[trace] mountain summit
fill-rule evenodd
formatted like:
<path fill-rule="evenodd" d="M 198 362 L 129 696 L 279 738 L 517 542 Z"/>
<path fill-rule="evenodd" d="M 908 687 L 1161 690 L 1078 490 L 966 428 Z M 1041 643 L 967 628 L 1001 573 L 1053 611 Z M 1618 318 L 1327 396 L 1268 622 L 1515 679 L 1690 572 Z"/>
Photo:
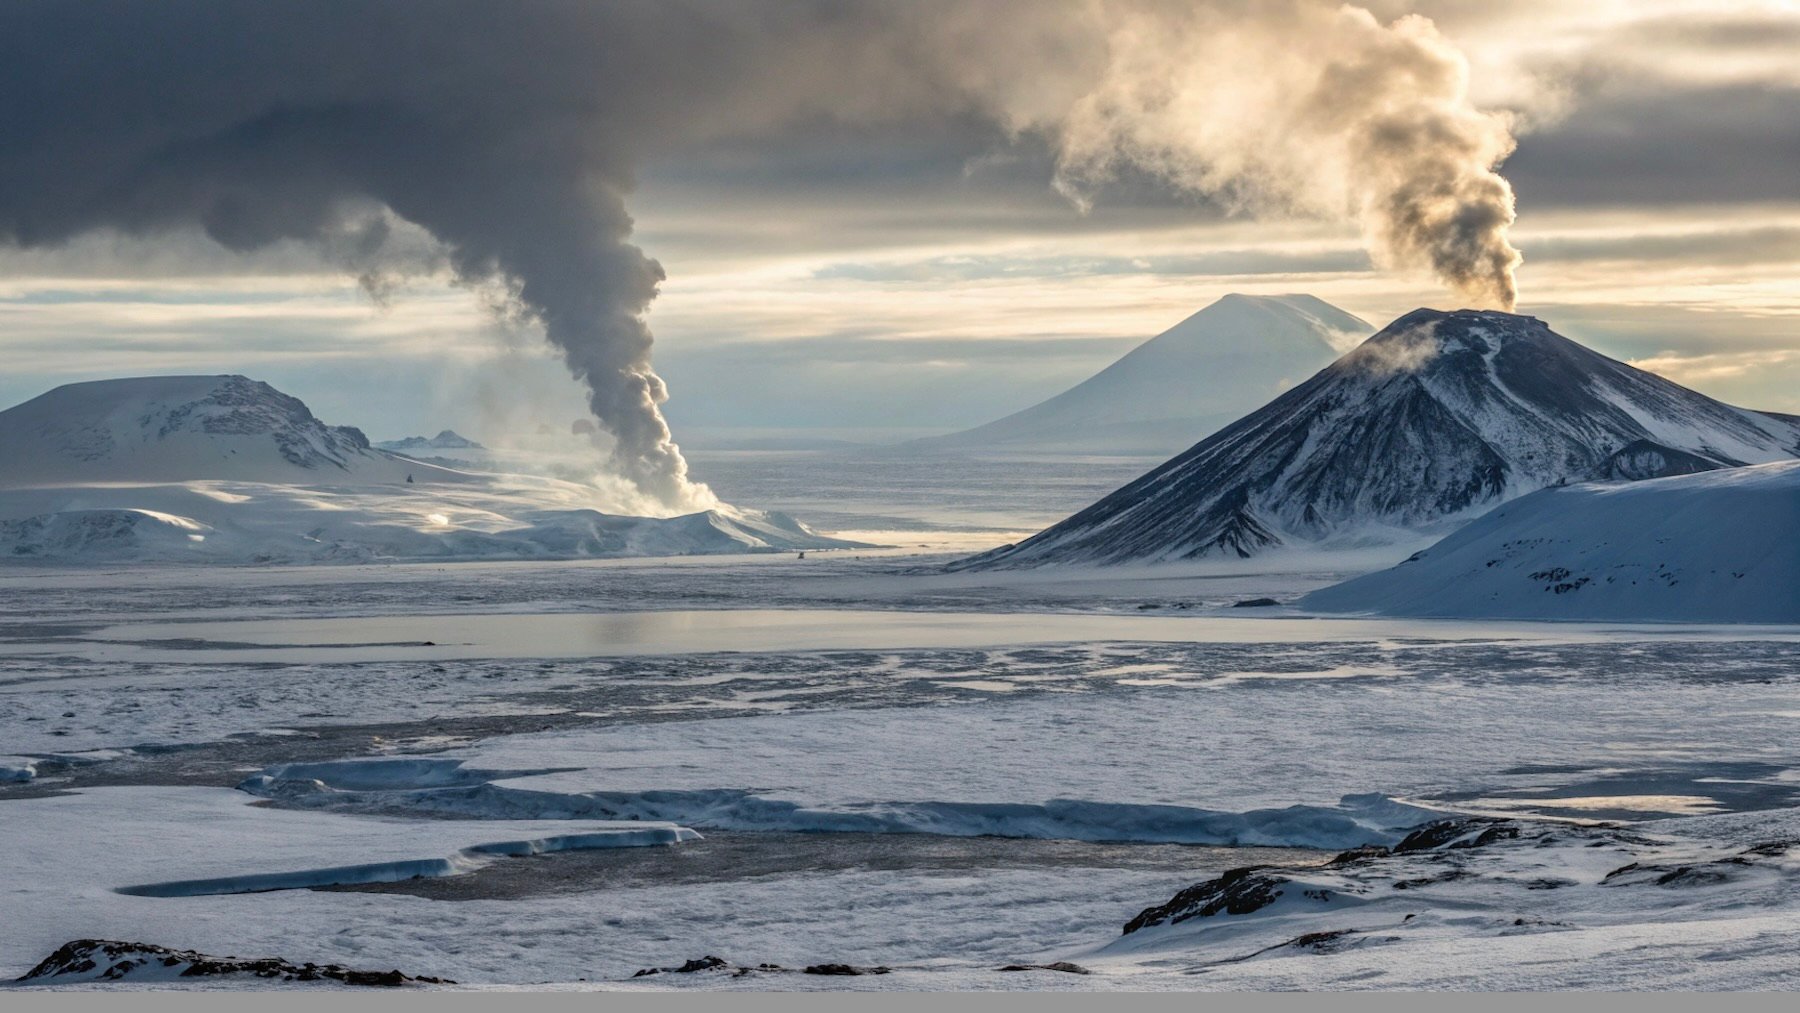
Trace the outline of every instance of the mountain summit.
<path fill-rule="evenodd" d="M 954 434 L 913 441 L 908 448 L 927 450 L 1057 451 L 1083 453 L 1174 453 L 1305 379 L 1330 362 L 1345 342 L 1366 336 L 1373 328 L 1366 322 L 1311 295 L 1254 296 L 1230 293 L 1134 349 L 1105 369 L 1063 393 L 999 420 Z"/>
<path fill-rule="evenodd" d="M 1649 478 L 1800 457 L 1800 419 L 1732 407 L 1588 349 L 1553 332 L 1537 318 L 1494 311 L 1420 309 L 1406 314 L 1304 383 L 1079 513 L 1025 541 L 960 562 L 959 567 L 1166 561 L 1221 555 L 1247 556 L 1285 542 L 1328 543 L 1369 537 L 1386 529 L 1431 530 L 1539 488 L 1588 480 Z"/>

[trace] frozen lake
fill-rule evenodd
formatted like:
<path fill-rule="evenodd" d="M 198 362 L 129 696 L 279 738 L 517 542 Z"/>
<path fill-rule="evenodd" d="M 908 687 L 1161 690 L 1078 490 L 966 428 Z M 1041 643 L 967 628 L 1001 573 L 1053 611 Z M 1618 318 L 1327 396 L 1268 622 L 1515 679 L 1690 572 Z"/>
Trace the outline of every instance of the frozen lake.
<path fill-rule="evenodd" d="M 1589 643 L 1626 640 L 1800 640 L 1800 627 L 1678 627 L 1650 625 L 1308 618 L 1029 613 L 954 613 L 820 609 L 738 609 L 711 611 L 647 611 L 615 614 L 527 613 L 391 616 L 106 625 L 72 649 L 89 660 L 290 663 L 465 659 L 514 659 L 698 653 L 998 647 L 1094 642 L 1214 643 L 1225 644 L 1338 642 L 1518 640 L 1547 643 Z M 14 643 L 9 649 L 69 651 L 71 645 L 36 645 Z"/>

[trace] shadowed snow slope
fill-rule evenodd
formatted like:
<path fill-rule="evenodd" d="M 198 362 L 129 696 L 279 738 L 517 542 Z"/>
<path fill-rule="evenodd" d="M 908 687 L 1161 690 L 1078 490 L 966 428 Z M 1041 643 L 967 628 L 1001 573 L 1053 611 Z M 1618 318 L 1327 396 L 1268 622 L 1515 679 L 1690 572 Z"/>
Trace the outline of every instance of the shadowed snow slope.
<path fill-rule="evenodd" d="M 728 507 L 677 517 L 624 516 L 595 510 L 604 493 L 590 485 L 533 476 L 467 473 L 404 458 L 372 447 L 358 429 L 323 424 L 297 399 L 243 376 L 175 376 L 123 379 L 66 385 L 0 414 L 0 557 L 36 561 L 323 562 L 418 558 L 564 558 L 754 552 L 854 545 L 818 535 L 786 515 Z"/>
<path fill-rule="evenodd" d="M 1310 295 L 1256 296 L 1231 293 L 1136 348 L 1099 373 L 1063 393 L 1024 410 L 970 430 L 908 443 L 912 449 L 1165 454 L 1176 452 L 1306 378 L 1333 360 L 1336 346 L 1365 337 L 1372 328 L 1364 321 Z"/>
<path fill-rule="evenodd" d="M 1354 611 L 1406 616 L 1483 617 L 1767 623 L 1800 623 L 1800 462 L 1784 462 L 1632 483 L 1595 483 L 1547 489 L 1503 505 L 1398 566 L 1323 589 L 1300 600 L 1303 607 L 1334 612 Z"/>
<path fill-rule="evenodd" d="M 1555 333 L 1535 318 L 1491 311 L 1421 309 L 1408 313 L 1303 384 L 1077 514 L 1021 543 L 965 560 L 963 567 L 1168 561 L 1218 555 L 1247 557 L 1281 543 L 1348 545 L 1391 539 L 1397 531 L 1439 531 L 1497 504 L 1550 485 L 1604 479 L 1643 479 L 1794 458 L 1800 450 L 1800 419 L 1734 408 L 1590 350 Z"/>

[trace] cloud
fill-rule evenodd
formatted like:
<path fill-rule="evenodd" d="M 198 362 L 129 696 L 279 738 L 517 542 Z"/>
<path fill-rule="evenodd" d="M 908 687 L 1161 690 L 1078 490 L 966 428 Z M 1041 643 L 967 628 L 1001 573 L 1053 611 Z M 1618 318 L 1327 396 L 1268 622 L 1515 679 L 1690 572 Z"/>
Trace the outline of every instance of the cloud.
<path fill-rule="evenodd" d="M 1755 371 L 1800 365 L 1800 350 L 1783 349 L 1767 351 L 1718 353 L 1687 355 L 1669 351 L 1630 361 L 1631 365 L 1669 378 L 1688 386 L 1705 385 L 1722 380 L 1743 378 Z"/>
<path fill-rule="evenodd" d="M 1736 204 L 1800 200 L 1800 177 L 1792 168 L 1800 162 L 1800 88 L 1757 85 L 1693 88 L 1677 87 L 1665 82 L 1645 82 L 1645 89 L 1593 96 L 1555 126 L 1527 134 L 1505 169 L 1524 198 L 1524 208 Z"/>
<path fill-rule="evenodd" d="M 1655 261 L 1691 265 L 1727 266 L 1800 263 L 1800 225 L 1776 225 L 1664 231 L 1630 231 L 1599 235 L 1550 235 L 1533 238 L 1530 242 L 1534 263 L 1617 261 L 1636 263 Z"/>
<path fill-rule="evenodd" d="M 1040 279 L 1118 275 L 1155 275 L 1181 277 L 1234 277 L 1252 275 L 1300 275 L 1371 271 L 1374 266 L 1367 252 L 1360 249 L 1328 249 L 1299 252 L 1274 249 L 1244 249 L 1168 255 L 1121 256 L 1117 255 L 1075 256 L 954 255 L 897 262 L 835 262 L 812 271 L 816 279 L 895 283 L 943 283 L 1009 279 Z"/>

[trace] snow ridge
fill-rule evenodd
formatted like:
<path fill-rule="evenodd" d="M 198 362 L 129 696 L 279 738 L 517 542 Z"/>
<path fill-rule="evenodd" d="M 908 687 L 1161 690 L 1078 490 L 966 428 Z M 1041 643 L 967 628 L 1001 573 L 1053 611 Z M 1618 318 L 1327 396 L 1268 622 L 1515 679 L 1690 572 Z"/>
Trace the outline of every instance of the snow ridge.
<path fill-rule="evenodd" d="M 1320 590 L 1300 600 L 1303 607 L 1326 611 L 1433 617 L 1477 617 L 1800 624 L 1800 479 L 1800 462 L 1780 462 L 1629 483 L 1593 483 L 1546 489 L 1499 507 L 1396 567 Z"/>

